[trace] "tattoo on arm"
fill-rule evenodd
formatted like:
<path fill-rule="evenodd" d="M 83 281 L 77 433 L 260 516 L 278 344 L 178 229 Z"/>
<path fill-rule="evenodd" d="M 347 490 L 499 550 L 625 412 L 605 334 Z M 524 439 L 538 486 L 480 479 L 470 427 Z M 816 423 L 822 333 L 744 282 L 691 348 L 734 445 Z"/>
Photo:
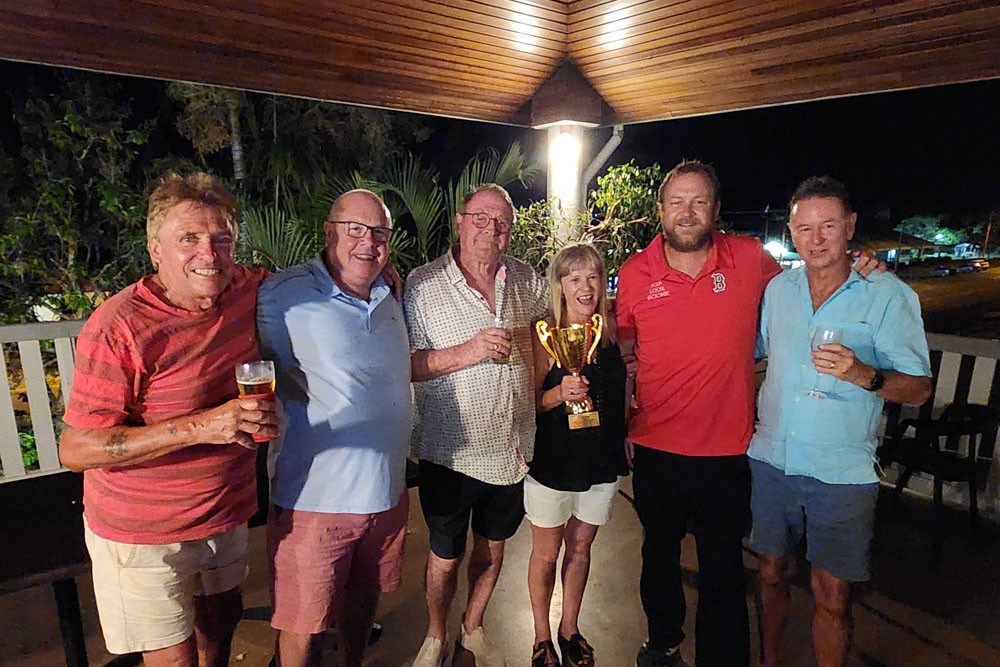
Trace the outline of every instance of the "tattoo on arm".
<path fill-rule="evenodd" d="M 121 431 L 112 432 L 108 440 L 104 445 L 104 450 L 107 455 L 113 458 L 124 456 L 127 452 L 126 443 L 126 434 Z"/>
<path fill-rule="evenodd" d="M 176 436 L 177 434 L 176 426 L 172 424 L 171 424 L 168 429 L 171 436 Z"/>

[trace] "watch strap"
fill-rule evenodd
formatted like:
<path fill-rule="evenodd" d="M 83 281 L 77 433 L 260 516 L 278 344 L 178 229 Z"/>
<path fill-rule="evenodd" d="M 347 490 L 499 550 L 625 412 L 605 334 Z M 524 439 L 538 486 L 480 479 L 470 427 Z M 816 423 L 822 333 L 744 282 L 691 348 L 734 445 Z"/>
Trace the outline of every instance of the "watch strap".
<path fill-rule="evenodd" d="M 879 370 L 875 368 L 875 373 L 872 379 L 870 385 L 866 389 L 872 392 L 876 392 L 881 389 L 884 383 L 885 379 L 885 375 Z"/>

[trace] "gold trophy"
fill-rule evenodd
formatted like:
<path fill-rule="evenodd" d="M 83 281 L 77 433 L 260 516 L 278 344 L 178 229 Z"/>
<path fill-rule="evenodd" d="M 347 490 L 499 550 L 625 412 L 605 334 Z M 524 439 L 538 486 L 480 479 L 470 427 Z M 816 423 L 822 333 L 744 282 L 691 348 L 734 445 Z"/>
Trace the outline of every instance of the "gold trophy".
<path fill-rule="evenodd" d="M 588 324 L 575 324 L 565 327 L 551 327 L 543 320 L 536 322 L 536 332 L 542 345 L 553 358 L 560 368 L 564 368 L 574 376 L 578 377 L 586 364 L 591 363 L 593 354 L 599 344 L 603 326 L 603 317 L 595 312 Z M 595 411 L 593 402 L 588 395 L 582 398 L 564 403 L 565 410 L 568 416 L 569 428 L 575 430 L 599 425 L 599 414 Z"/>

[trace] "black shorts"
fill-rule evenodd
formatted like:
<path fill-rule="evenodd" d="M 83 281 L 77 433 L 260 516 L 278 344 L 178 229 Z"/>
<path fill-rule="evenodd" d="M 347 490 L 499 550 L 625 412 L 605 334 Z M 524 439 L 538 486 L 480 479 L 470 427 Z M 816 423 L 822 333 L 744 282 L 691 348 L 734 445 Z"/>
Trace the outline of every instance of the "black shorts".
<path fill-rule="evenodd" d="M 474 534 L 493 541 L 506 540 L 514 535 L 524 516 L 523 481 L 510 485 L 495 485 L 486 483 L 432 462 L 419 460 L 420 479 L 419 494 L 421 506 L 429 532 L 431 551 L 441 559 L 456 559 L 464 553 L 470 521 Z"/>

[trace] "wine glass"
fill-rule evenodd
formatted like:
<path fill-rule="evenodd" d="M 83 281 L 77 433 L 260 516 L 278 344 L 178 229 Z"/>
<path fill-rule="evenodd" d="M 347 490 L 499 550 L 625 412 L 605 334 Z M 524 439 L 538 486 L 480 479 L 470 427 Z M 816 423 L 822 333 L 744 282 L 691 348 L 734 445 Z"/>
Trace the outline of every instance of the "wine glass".
<path fill-rule="evenodd" d="M 835 343 L 841 343 L 843 339 L 843 332 L 839 330 L 819 327 L 813 333 L 811 341 L 811 349 L 814 351 L 818 350 L 820 345 Z M 827 398 L 827 394 L 819 388 L 820 383 L 825 379 L 821 376 L 818 377 L 814 387 L 809 391 L 807 395 L 812 398 L 823 399 Z"/>

